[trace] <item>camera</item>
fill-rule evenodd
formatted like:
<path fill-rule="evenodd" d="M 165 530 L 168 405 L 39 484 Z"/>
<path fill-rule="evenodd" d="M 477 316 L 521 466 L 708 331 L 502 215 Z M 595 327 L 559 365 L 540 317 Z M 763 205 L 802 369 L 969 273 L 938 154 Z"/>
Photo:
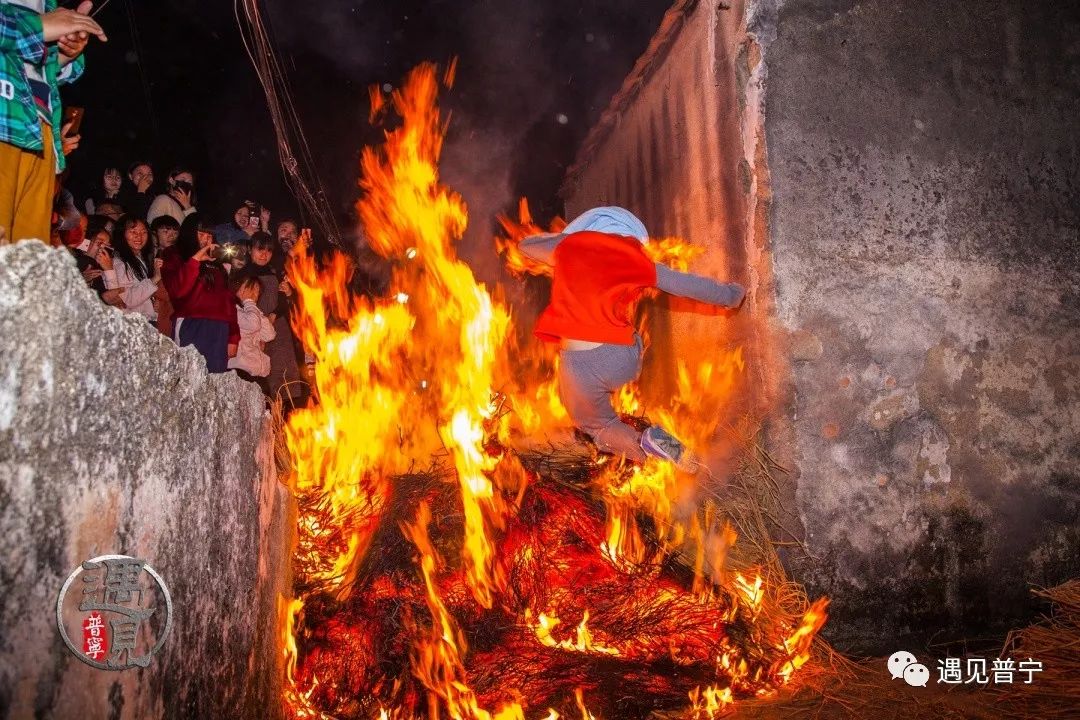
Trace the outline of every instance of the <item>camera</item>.
<path fill-rule="evenodd" d="M 183 180 L 177 180 L 172 183 L 175 188 L 183 192 L 190 194 L 194 190 L 193 184 L 187 181 Z"/>
<path fill-rule="evenodd" d="M 210 258 L 214 261 L 226 261 L 236 256 L 237 254 L 237 246 L 230 244 L 226 245 L 220 245 L 212 249 L 210 253 Z"/>

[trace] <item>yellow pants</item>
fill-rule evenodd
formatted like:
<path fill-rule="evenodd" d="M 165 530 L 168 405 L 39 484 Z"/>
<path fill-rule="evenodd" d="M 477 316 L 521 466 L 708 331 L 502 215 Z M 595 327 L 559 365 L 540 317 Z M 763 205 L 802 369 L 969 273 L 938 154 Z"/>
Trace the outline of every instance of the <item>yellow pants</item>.
<path fill-rule="evenodd" d="M 50 242 L 50 231 L 56 179 L 56 161 L 50 124 L 42 122 L 44 152 L 40 155 L 25 151 L 6 143 L 0 143 L 0 228 L 4 229 L 2 243 L 13 243 L 23 239 L 36 238 L 47 244 Z"/>

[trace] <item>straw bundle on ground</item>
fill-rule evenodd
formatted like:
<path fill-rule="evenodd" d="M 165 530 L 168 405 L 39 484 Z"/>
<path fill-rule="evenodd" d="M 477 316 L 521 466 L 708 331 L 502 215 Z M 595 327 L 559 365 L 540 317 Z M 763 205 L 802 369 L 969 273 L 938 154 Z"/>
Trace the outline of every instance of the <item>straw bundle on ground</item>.
<path fill-rule="evenodd" d="M 884 657 L 854 661 L 836 652 L 821 638 L 814 641 L 812 658 L 777 695 L 769 698 L 743 698 L 722 712 L 725 717 L 752 718 L 988 718 L 1005 717 L 1058 719 L 1078 716 L 1075 699 L 1080 696 L 1080 580 L 1038 594 L 1060 606 L 1056 613 L 1044 621 L 1009 636 L 1003 656 L 1041 659 L 1046 669 L 1032 685 L 992 686 L 948 686 L 935 683 L 936 669 L 927 688 L 913 688 L 888 676 Z M 788 579 L 777 552 L 778 545 L 791 544 L 793 535 L 780 520 L 791 513 L 783 506 L 778 478 L 785 472 L 759 443 L 753 422 L 726 431 L 741 449 L 738 468 L 717 487 L 709 487 L 702 511 L 728 521 L 740 535 L 735 551 L 727 558 L 732 570 L 756 569 L 762 575 L 768 598 L 764 604 L 775 622 L 795 622 L 811 605 L 801 585 Z M 554 448 L 521 456 L 522 465 L 551 484 L 551 493 L 569 503 L 588 500 L 584 487 L 596 464 L 581 448 Z M 370 628 L 361 628 L 358 618 L 365 615 L 391 615 L 406 620 L 384 606 L 342 611 L 341 621 L 357 623 L 341 637 L 342 645 L 327 635 L 316 652 L 340 654 L 332 664 L 341 666 L 354 637 L 386 635 L 393 618 L 383 617 Z M 401 578 L 412 572 L 405 561 L 412 555 L 406 542 L 389 531 L 382 541 L 378 562 L 369 558 L 361 575 L 389 570 L 374 567 L 392 561 L 401 565 L 390 573 Z M 445 469 L 436 462 L 426 471 L 401 479 L 412 495 L 434 497 L 442 494 L 437 488 L 446 484 Z M 548 677 L 560 675 L 552 664 L 568 659 L 563 675 L 582 672 L 574 659 L 547 655 L 534 664 Z M 655 712 L 652 717 L 671 719 L 708 717 L 701 712 L 669 710 Z M 414 604 L 404 615 L 422 615 L 420 597 L 406 603 L 400 595 L 394 601 L 398 610 Z M 289 455 L 281 437 L 277 456 L 284 476 L 288 474 Z M 541 654 L 525 636 L 511 656 L 520 659 L 528 650 Z M 371 648 L 366 646 L 356 660 L 357 676 L 362 676 Z M 476 669 L 475 678 L 481 688 L 489 684 L 481 663 L 468 663 Z M 481 623 L 472 629 L 478 655 L 484 655 Z M 618 685 L 630 678 L 625 667 L 609 673 Z M 673 555 L 674 562 L 692 567 L 690 552 Z M 358 716 L 370 709 L 358 695 L 352 708 Z M 313 616 L 330 617 L 333 607 L 311 608 Z M 344 632 L 344 624 L 335 622 L 324 633 Z M 401 517 L 386 525 L 392 530 L 406 517 Z M 282 423 L 279 405 L 275 414 L 279 430 Z M 597 627 L 604 626 L 602 613 L 596 617 Z M 530 678 L 518 678 L 526 686 Z"/>

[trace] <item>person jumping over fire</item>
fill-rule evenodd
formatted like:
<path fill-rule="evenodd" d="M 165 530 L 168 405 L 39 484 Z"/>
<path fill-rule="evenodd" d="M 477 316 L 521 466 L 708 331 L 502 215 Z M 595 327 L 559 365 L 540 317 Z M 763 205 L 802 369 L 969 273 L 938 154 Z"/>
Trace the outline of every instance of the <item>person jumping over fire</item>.
<path fill-rule="evenodd" d="M 620 207 L 599 207 L 586 211 L 566 226 L 562 232 L 533 235 L 522 240 L 518 249 L 531 259 L 554 270 L 550 302 L 538 320 L 534 333 L 541 340 L 560 343 L 559 391 L 562 402 L 577 428 L 588 435 L 600 450 L 642 463 L 648 455 L 665 459 L 688 471 L 695 464 L 684 444 L 663 427 L 654 424 L 641 433 L 620 420 L 612 404 L 612 394 L 640 376 L 644 343 L 633 322 L 635 306 L 644 292 L 651 288 L 716 306 L 738 308 L 746 295 L 740 284 L 718 282 L 709 278 L 677 271 L 649 259 L 642 247 L 650 240 L 646 227 L 632 212 Z"/>

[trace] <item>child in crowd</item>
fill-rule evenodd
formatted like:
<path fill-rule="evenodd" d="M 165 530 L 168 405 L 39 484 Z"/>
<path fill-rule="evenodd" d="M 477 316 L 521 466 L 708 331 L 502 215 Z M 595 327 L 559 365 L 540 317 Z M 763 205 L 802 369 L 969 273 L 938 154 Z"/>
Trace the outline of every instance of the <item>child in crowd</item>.
<path fill-rule="evenodd" d="M 176 243 L 179 233 L 179 225 L 174 218 L 168 215 L 163 215 L 154 220 L 150 227 L 157 258 L 162 258 L 165 252 Z M 163 334 L 171 337 L 173 324 L 173 306 L 164 283 L 159 283 L 157 292 L 154 297 L 154 302 L 157 312 L 157 328 Z"/>
<path fill-rule="evenodd" d="M 179 234 L 180 224 L 172 217 L 168 215 L 162 215 L 153 221 L 150 226 L 150 230 L 156 250 L 159 254 L 176 243 Z"/>
<path fill-rule="evenodd" d="M 681 442 L 663 428 L 655 424 L 642 433 L 622 422 L 612 406 L 611 394 L 639 377 L 644 344 L 633 323 L 634 308 L 645 290 L 651 288 L 717 306 L 737 308 L 745 296 L 744 287 L 674 270 L 650 260 L 642 248 L 648 241 L 648 233 L 642 222 L 627 210 L 617 207 L 600 207 L 585 212 L 558 234 L 542 234 L 523 239 L 519 248 L 526 256 L 553 269 L 551 300 L 535 327 L 535 335 L 545 341 L 560 342 L 559 386 L 561 399 L 575 425 L 591 437 L 599 449 L 641 463 L 648 455 L 666 459 L 687 470 L 692 466 L 690 454 Z"/>
<path fill-rule="evenodd" d="M 257 277 L 249 275 L 239 279 L 235 292 L 239 305 L 237 312 L 237 319 L 240 331 L 240 340 L 238 350 L 235 356 L 229 359 L 228 368 L 235 370 L 241 378 L 258 384 L 268 398 L 270 394 L 266 381 L 271 369 L 271 360 L 264 350 L 265 344 L 273 340 L 276 335 L 273 323 L 263 313 L 257 305 L 262 291 L 262 285 Z"/>

